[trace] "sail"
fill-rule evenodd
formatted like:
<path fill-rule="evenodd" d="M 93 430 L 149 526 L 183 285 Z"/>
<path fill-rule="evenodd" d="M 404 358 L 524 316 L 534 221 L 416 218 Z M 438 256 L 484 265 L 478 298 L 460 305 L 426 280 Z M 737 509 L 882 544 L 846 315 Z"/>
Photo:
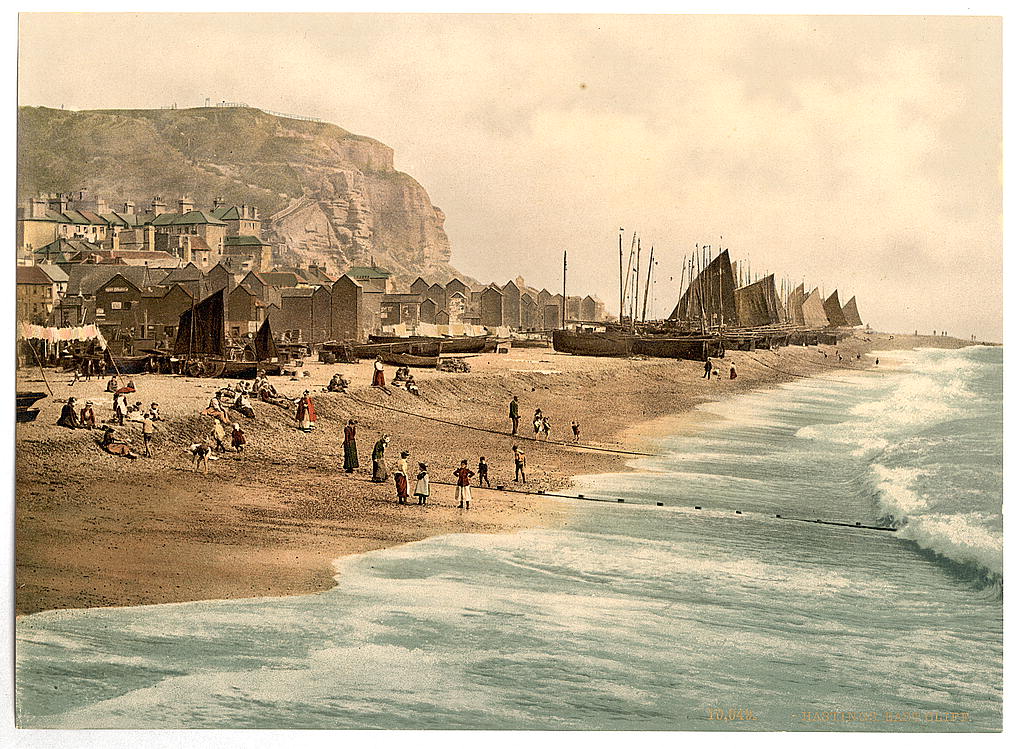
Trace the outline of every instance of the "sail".
<path fill-rule="evenodd" d="M 802 303 L 806 296 L 802 282 L 788 295 L 786 303 L 787 313 L 788 318 L 791 323 L 801 326 L 805 324 L 802 307 Z"/>
<path fill-rule="evenodd" d="M 271 330 L 269 318 L 263 322 L 256 335 L 254 343 L 255 347 L 255 353 L 257 361 L 270 361 L 278 357 L 278 350 Z"/>
<path fill-rule="evenodd" d="M 844 327 L 848 325 L 845 317 L 843 314 L 837 289 L 822 303 L 828 320 L 829 326 L 834 327 Z"/>
<path fill-rule="evenodd" d="M 854 296 L 841 308 L 847 323 L 851 326 L 859 326 L 863 325 L 856 302 L 856 297 Z"/>
<path fill-rule="evenodd" d="M 693 281 L 677 304 L 670 317 L 679 320 L 696 320 L 705 319 L 712 324 L 736 324 L 735 287 L 733 266 L 727 249 L 713 259 L 708 265 Z"/>
<path fill-rule="evenodd" d="M 801 306 L 801 311 L 805 326 L 812 329 L 828 327 L 828 319 L 822 304 L 821 298 L 818 289 L 816 288 L 807 294 Z"/>
<path fill-rule="evenodd" d="M 224 291 L 221 289 L 181 314 L 179 320 L 178 332 L 174 350 L 175 355 L 203 354 L 219 356 L 224 356 Z"/>
<path fill-rule="evenodd" d="M 779 300 L 774 281 L 774 273 L 737 290 L 735 295 L 738 324 L 742 327 L 754 327 L 775 324 L 781 322 L 781 314 Z"/>

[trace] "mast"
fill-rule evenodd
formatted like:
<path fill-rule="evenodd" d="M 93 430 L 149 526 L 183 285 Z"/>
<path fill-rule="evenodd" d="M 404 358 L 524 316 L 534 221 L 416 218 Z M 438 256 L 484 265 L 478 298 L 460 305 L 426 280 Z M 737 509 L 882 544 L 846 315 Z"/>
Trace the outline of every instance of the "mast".
<path fill-rule="evenodd" d="M 642 314 L 642 321 L 646 322 L 646 314 L 650 283 L 653 266 L 654 248 L 653 243 L 650 252 L 650 256 L 648 272 L 645 287 L 645 291 Z"/>
<path fill-rule="evenodd" d="M 566 328 L 566 293 L 567 271 L 567 250 L 563 250 L 563 283 L 562 306 L 562 328 Z"/>
<path fill-rule="evenodd" d="M 619 324 L 623 324 L 623 260 L 622 237 L 623 228 L 620 227 L 618 239 L 619 259 L 619 271 L 620 301 Z"/>
<path fill-rule="evenodd" d="M 684 255 L 682 262 L 680 273 L 679 296 L 678 294 L 676 309 L 676 320 L 679 321 L 682 319 L 682 314 L 683 312 L 681 308 L 682 305 L 683 287 L 686 269 L 686 259 Z"/>

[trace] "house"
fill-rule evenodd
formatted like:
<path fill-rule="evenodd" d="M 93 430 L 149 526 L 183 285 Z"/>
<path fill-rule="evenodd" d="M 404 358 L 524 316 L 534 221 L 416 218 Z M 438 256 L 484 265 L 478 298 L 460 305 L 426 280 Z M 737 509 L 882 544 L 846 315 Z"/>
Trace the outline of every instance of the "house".
<path fill-rule="evenodd" d="M 456 278 L 452 278 L 445 286 L 445 291 L 446 299 L 450 300 L 455 294 L 460 294 L 463 299 L 468 301 L 471 291 L 468 285 Z"/>
<path fill-rule="evenodd" d="M 382 296 L 381 311 L 381 324 L 386 325 L 404 324 L 414 326 L 420 321 L 420 306 L 424 299 L 421 295 L 409 293 L 411 294 L 386 294 Z"/>
<path fill-rule="evenodd" d="M 387 293 L 389 289 L 390 272 L 372 265 L 370 266 L 355 266 L 348 269 L 346 273 L 350 278 L 360 284 L 363 289 L 363 294 L 381 293 L 379 294 Z"/>
<path fill-rule="evenodd" d="M 364 329 L 364 315 L 362 302 L 363 292 L 362 285 L 347 275 L 342 275 L 331 287 L 331 335 L 333 340 L 362 341 L 366 340 L 367 333 Z"/>
<path fill-rule="evenodd" d="M 113 329 L 135 329 L 140 323 L 141 313 L 142 287 L 128 278 L 126 274 L 118 272 L 94 291 L 97 321 Z"/>
<path fill-rule="evenodd" d="M 333 294 L 328 288 L 320 286 L 304 286 L 281 289 L 281 302 L 280 313 L 272 323 L 278 333 L 284 333 L 292 340 L 316 344 L 331 340 L 333 323 L 332 306 Z"/>
<path fill-rule="evenodd" d="M 236 206 L 227 206 L 222 198 L 214 198 L 214 208 L 209 213 L 215 218 L 225 223 L 227 227 L 227 237 L 239 237 L 248 235 L 254 238 L 261 236 L 261 223 L 258 210 L 255 206 L 246 205 Z"/>
<path fill-rule="evenodd" d="M 31 266 L 17 266 L 16 271 L 16 307 L 18 320 L 35 324 L 47 324 L 56 303 L 53 280 L 38 266 Z"/>
<path fill-rule="evenodd" d="M 266 303 L 246 285 L 240 283 L 226 296 L 225 309 L 225 323 L 227 334 L 233 337 L 243 337 L 250 333 L 255 334 L 265 318 Z"/>
<path fill-rule="evenodd" d="M 520 303 L 521 291 L 519 287 L 514 281 L 510 280 L 501 289 L 503 297 L 502 314 L 502 324 L 514 329 L 521 327 L 521 307 Z"/>
<path fill-rule="evenodd" d="M 445 288 L 438 283 L 434 283 L 428 287 L 426 294 L 427 298 L 431 299 L 439 311 L 443 310 L 447 308 L 447 296 Z"/>
<path fill-rule="evenodd" d="M 535 296 L 525 290 L 521 295 L 520 300 L 520 308 L 521 328 L 529 330 L 534 329 L 539 327 L 538 318 L 538 309 Z"/>
<path fill-rule="evenodd" d="M 235 275 L 222 263 L 219 263 L 204 274 L 205 287 L 208 294 L 223 289 L 228 293 L 233 290 L 237 282 Z"/>
<path fill-rule="evenodd" d="M 170 287 L 160 286 L 152 287 L 143 291 L 142 295 L 139 334 L 139 338 L 161 341 L 170 341 L 175 339 L 181 314 L 192 307 L 194 300 L 192 293 L 182 284 L 174 284 Z"/>
<path fill-rule="evenodd" d="M 447 311 L 448 311 L 449 324 L 463 323 L 467 310 L 467 297 L 460 291 L 454 291 L 448 299 Z"/>
<path fill-rule="evenodd" d="M 418 277 L 410 286 L 410 293 L 419 295 L 425 298 L 428 296 L 427 291 L 431 286 L 422 277 Z"/>
<path fill-rule="evenodd" d="M 41 269 L 51 280 L 53 284 L 53 301 L 55 303 L 66 294 L 69 280 L 69 276 L 60 266 L 52 264 L 37 264 L 37 267 Z"/>
<path fill-rule="evenodd" d="M 480 320 L 482 325 L 489 327 L 496 327 L 503 324 L 503 309 L 504 297 L 501 289 L 493 285 L 484 288 L 480 295 Z"/>
<path fill-rule="evenodd" d="M 231 264 L 240 267 L 248 263 L 246 270 L 255 270 L 259 272 L 269 271 L 272 266 L 272 249 L 271 245 L 252 235 L 225 236 L 223 247 L 224 256 L 231 259 Z"/>
<path fill-rule="evenodd" d="M 420 303 L 419 316 L 419 320 L 426 323 L 436 323 L 437 307 L 432 299 L 426 298 Z"/>

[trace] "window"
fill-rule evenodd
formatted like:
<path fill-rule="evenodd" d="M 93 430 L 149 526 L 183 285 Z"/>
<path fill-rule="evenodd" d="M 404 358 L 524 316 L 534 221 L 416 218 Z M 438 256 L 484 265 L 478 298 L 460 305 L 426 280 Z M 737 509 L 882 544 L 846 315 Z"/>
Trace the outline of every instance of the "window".
<path fill-rule="evenodd" d="M 110 304 L 110 308 L 113 310 L 121 310 L 122 308 L 122 303 L 119 301 L 112 301 Z"/>

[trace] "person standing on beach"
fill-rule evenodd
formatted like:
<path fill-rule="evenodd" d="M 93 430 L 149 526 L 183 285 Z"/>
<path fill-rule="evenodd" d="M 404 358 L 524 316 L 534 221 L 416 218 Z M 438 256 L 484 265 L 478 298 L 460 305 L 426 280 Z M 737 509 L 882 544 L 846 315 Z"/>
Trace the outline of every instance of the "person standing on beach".
<path fill-rule="evenodd" d="M 519 409 L 519 405 L 517 396 L 513 396 L 512 400 L 509 404 L 509 417 L 512 423 L 511 435 L 517 435 L 520 420 Z"/>
<path fill-rule="evenodd" d="M 463 459 L 459 467 L 453 473 L 457 478 L 455 499 L 459 501 L 459 508 L 469 508 L 471 499 L 471 493 L 470 478 L 474 475 L 472 471 L 468 469 L 468 461 Z"/>
<path fill-rule="evenodd" d="M 373 466 L 372 481 L 375 483 L 381 483 L 385 481 L 386 472 L 384 466 L 384 459 L 385 451 L 389 441 L 389 434 L 383 434 L 379 440 L 375 443 L 371 457 Z"/>
<path fill-rule="evenodd" d="M 400 454 L 400 459 L 398 469 L 398 471 L 405 475 L 408 483 L 408 458 L 410 454 L 408 451 L 402 451 Z M 408 492 L 405 496 L 408 497 Z"/>
<path fill-rule="evenodd" d="M 517 446 L 513 446 L 513 451 L 515 467 L 515 480 L 517 482 L 521 480 L 524 484 L 526 481 L 525 468 L 526 462 L 525 455 L 521 449 Z"/>
<path fill-rule="evenodd" d="M 374 368 L 371 386 L 386 389 L 384 370 L 384 365 L 380 356 L 378 355 L 374 363 Z"/>
<path fill-rule="evenodd" d="M 344 440 L 343 444 L 344 456 L 344 469 L 346 473 L 351 473 L 359 467 L 356 439 L 356 420 L 350 419 L 344 429 Z"/>
<path fill-rule="evenodd" d="M 545 440 L 548 440 L 550 435 L 551 427 L 548 417 L 543 417 L 541 424 L 541 432 Z"/>
<path fill-rule="evenodd" d="M 213 428 L 211 436 L 218 451 L 221 452 L 226 452 L 226 447 L 224 443 L 226 436 L 224 428 L 220 421 L 215 419 L 213 422 Z"/>
<path fill-rule="evenodd" d="M 712 359 L 709 357 L 706 361 L 704 367 L 704 378 L 710 380 L 713 367 Z"/>
<path fill-rule="evenodd" d="M 731 361 L 729 371 L 729 379 L 732 380 L 738 378 L 738 372 L 737 367 L 734 361 Z"/>
<path fill-rule="evenodd" d="M 488 475 L 488 469 L 489 467 L 485 457 L 481 455 L 478 465 L 478 481 L 481 488 L 485 482 L 489 489 L 490 485 Z"/>
<path fill-rule="evenodd" d="M 148 412 L 143 415 L 142 428 L 142 432 L 145 454 L 146 457 L 152 457 L 150 447 L 156 428 Z"/>
<path fill-rule="evenodd" d="M 394 479 L 396 486 L 396 491 L 398 504 L 408 504 L 408 476 L 400 470 L 397 470 L 394 474 Z"/>
<path fill-rule="evenodd" d="M 540 433 L 543 426 L 543 416 L 542 412 L 540 408 L 535 410 L 535 415 L 533 420 L 534 436 L 535 440 L 538 439 Z"/>
<path fill-rule="evenodd" d="M 573 437 L 573 443 L 577 444 L 580 442 L 581 432 L 580 425 L 577 420 L 573 419 L 571 422 L 571 429 Z"/>
<path fill-rule="evenodd" d="M 315 407 L 311 398 L 310 393 L 307 389 L 303 394 L 299 401 L 295 419 L 300 422 L 300 427 L 304 432 L 309 433 L 317 419 Z"/>
<path fill-rule="evenodd" d="M 425 505 L 430 493 L 429 475 L 426 463 L 419 463 L 417 477 L 417 481 L 414 493 L 420 505 Z"/>
<path fill-rule="evenodd" d="M 243 431 L 238 423 L 232 424 L 231 443 L 236 452 L 242 452 L 246 443 L 246 439 Z"/>

